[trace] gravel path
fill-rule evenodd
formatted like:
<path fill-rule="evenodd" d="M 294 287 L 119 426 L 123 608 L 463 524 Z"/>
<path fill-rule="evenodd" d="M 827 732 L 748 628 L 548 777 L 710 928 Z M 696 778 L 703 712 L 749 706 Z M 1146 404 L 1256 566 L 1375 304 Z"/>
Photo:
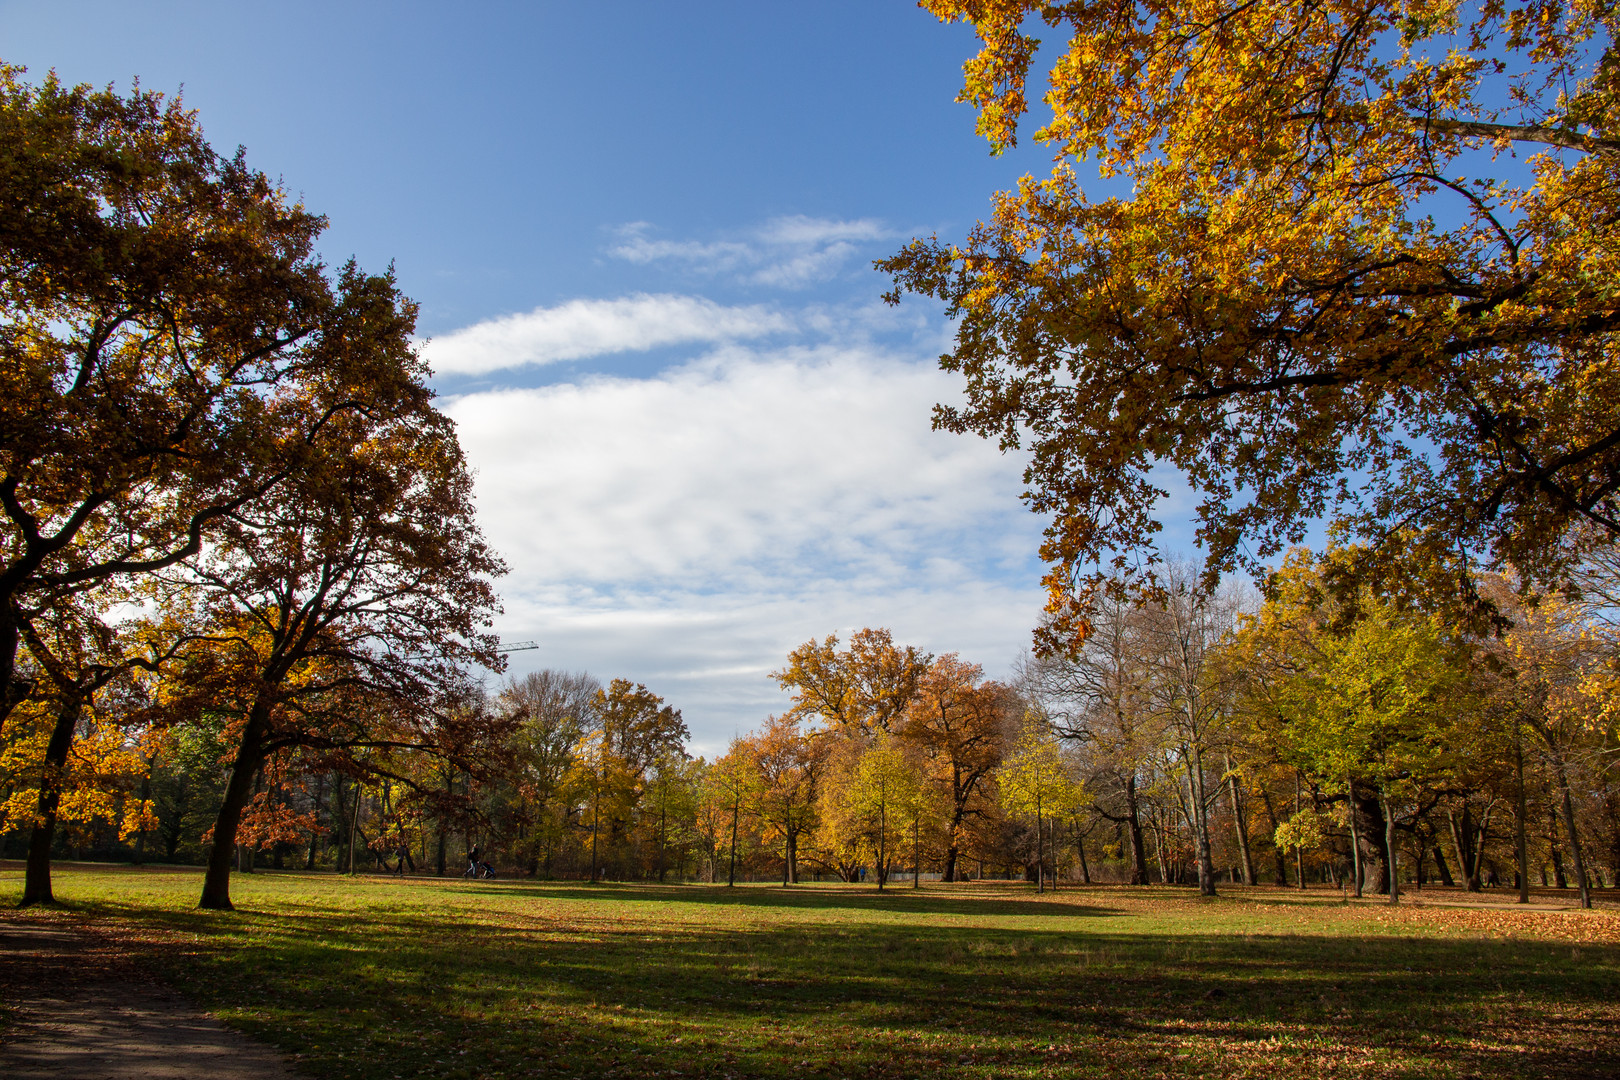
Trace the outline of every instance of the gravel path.
<path fill-rule="evenodd" d="M 100 939 L 69 926 L 0 921 L 0 988 L 14 1021 L 0 1031 L 0 1076 L 8 1080 L 298 1080 L 279 1053 L 223 1026 L 136 968 L 128 958 Z"/>

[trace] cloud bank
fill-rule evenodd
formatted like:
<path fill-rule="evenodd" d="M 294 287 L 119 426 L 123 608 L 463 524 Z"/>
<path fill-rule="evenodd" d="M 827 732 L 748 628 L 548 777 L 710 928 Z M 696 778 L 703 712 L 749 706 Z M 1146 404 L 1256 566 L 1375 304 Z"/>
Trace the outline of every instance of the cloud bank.
<path fill-rule="evenodd" d="M 935 367 L 848 345 L 760 352 L 734 344 L 693 363 L 644 379 L 598 377 L 567 384 L 469 394 L 446 403 L 475 470 L 482 526 L 515 570 L 501 586 L 508 603 L 502 632 L 543 642 L 543 650 L 512 657 L 515 665 L 577 667 L 642 680 L 683 708 L 700 746 L 713 746 L 785 705 L 768 674 L 793 646 L 813 636 L 870 625 L 890 625 L 902 639 L 936 651 L 957 650 L 1000 671 L 1026 642 L 1041 603 L 1034 558 L 1041 523 L 1018 503 L 1020 465 L 983 441 L 930 431 L 930 405 L 955 392 L 954 382 Z"/>

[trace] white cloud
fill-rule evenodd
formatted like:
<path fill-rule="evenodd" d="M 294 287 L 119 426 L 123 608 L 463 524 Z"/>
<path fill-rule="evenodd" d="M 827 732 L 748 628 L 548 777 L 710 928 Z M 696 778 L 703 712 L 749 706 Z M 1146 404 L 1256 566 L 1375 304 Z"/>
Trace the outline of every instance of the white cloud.
<path fill-rule="evenodd" d="M 581 300 L 489 320 L 422 343 L 423 354 L 437 375 L 475 375 L 495 371 L 692 342 L 715 343 L 759 337 L 791 328 L 792 320 L 786 315 L 761 306 L 727 307 L 701 297 L 639 294 L 615 300 Z"/>
<path fill-rule="evenodd" d="M 836 220 L 796 215 L 772 219 L 740 239 L 712 241 L 670 240 L 651 237 L 653 226 L 641 221 L 620 227 L 618 242 L 608 249 L 611 255 L 639 264 L 670 260 L 697 272 L 731 274 L 747 282 L 781 288 L 797 289 L 833 277 L 860 252 L 860 245 L 893 238 L 895 234 L 875 219 Z"/>
<path fill-rule="evenodd" d="M 680 707 L 705 746 L 783 706 L 767 674 L 794 644 L 841 627 L 890 624 L 901 637 L 935 651 L 957 650 L 1000 671 L 1025 644 L 1040 603 L 1033 560 L 1041 523 L 1018 503 L 1020 464 L 981 440 L 930 431 L 930 405 L 957 392 L 954 381 L 931 365 L 898 360 L 873 350 L 837 347 L 757 353 L 734 345 L 705 360 L 646 379 L 611 378 L 463 396 L 447 403 L 476 471 L 481 520 L 489 537 L 515 569 L 501 589 L 508 601 L 502 631 L 543 642 L 543 650 L 512 658 L 519 665 L 577 667 L 644 680 Z"/>

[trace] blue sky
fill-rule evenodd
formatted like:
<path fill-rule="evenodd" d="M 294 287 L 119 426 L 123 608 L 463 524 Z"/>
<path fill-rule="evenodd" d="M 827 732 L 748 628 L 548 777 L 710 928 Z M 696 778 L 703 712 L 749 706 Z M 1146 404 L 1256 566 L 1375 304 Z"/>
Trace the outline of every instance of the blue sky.
<path fill-rule="evenodd" d="M 1038 147 L 992 159 L 955 94 L 975 39 L 899 0 L 815 3 L 405 4 L 0 3 L 0 58 L 65 80 L 183 92 L 218 149 L 246 146 L 249 160 L 332 220 L 321 251 L 375 270 L 393 262 L 405 292 L 420 301 L 423 343 L 477 473 L 482 525 L 510 563 L 501 633 L 543 645 L 512 657 L 514 672 L 545 665 L 642 680 L 684 711 L 699 750 L 712 750 L 786 704 L 767 673 L 806 638 L 878 624 L 933 652 L 956 651 L 1002 675 L 1025 646 L 1040 605 L 1037 520 L 1019 504 L 1021 463 L 976 440 L 929 431 L 929 406 L 960 391 L 933 363 L 950 339 L 939 309 L 917 301 L 886 309 L 872 264 L 914 235 L 962 236 L 987 209 L 990 193 L 1048 165 Z"/>

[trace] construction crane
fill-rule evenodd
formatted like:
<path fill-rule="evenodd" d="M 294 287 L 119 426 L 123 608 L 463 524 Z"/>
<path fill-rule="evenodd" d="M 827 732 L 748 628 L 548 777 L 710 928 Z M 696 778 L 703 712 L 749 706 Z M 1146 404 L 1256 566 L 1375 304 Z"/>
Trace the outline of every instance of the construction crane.
<path fill-rule="evenodd" d="M 520 651 L 536 650 L 540 647 L 537 642 L 529 640 L 498 645 L 494 651 L 498 654 L 510 653 Z M 423 659 L 435 655 L 430 652 L 420 652 L 418 653 L 404 654 L 403 659 L 410 660 Z"/>

